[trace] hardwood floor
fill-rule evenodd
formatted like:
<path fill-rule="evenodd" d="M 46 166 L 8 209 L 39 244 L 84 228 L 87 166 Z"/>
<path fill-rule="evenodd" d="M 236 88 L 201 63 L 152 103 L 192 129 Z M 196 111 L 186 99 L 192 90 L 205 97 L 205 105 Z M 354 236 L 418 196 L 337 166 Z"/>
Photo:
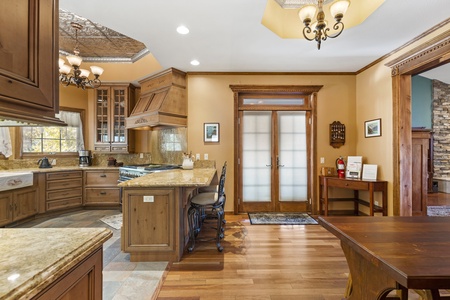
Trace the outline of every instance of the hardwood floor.
<path fill-rule="evenodd" d="M 172 264 L 157 298 L 159 300 L 195 300 L 212 299 L 235 300 L 241 299 L 276 300 L 339 300 L 343 298 L 348 276 L 348 267 L 338 239 L 319 225 L 250 225 L 247 215 L 226 215 L 227 221 L 222 253 L 218 252 L 213 241 L 198 242 L 193 253 L 185 254 L 180 262 Z M 200 232 L 200 238 L 212 237 L 211 232 Z M 409 299 L 420 299 L 411 291 Z"/>

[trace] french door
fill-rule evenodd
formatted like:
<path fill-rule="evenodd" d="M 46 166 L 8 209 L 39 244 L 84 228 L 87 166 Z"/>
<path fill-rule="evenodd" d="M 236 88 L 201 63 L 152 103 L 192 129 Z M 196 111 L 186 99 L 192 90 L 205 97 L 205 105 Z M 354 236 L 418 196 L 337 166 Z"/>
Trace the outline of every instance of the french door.
<path fill-rule="evenodd" d="M 310 211 L 310 188 L 309 176 L 311 168 L 309 163 L 311 154 L 310 147 L 311 134 L 310 111 L 300 111 L 268 109 L 264 110 L 243 110 L 239 112 L 239 186 L 238 190 L 239 204 L 239 212 L 284 212 L 288 211 L 305 212 Z"/>

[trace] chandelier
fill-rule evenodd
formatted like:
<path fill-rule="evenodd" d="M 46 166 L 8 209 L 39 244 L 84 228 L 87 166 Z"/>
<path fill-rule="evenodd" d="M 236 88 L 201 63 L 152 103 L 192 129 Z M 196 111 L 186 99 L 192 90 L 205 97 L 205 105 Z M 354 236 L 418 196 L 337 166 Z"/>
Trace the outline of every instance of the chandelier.
<path fill-rule="evenodd" d="M 341 21 L 350 4 L 350 0 L 339 0 L 333 3 L 330 7 L 330 11 L 336 22 L 333 27 L 334 33 L 330 34 L 331 29 L 327 27 L 327 23 L 325 19 L 325 14 L 323 10 L 323 4 L 324 0 L 318 0 L 317 6 L 313 4 L 303 6 L 299 12 L 300 19 L 305 26 L 303 29 L 303 36 L 309 41 L 316 41 L 318 50 L 320 50 L 321 42 L 326 40 L 328 38 L 336 38 L 341 34 L 344 28 L 344 25 Z M 310 25 L 317 11 L 318 10 L 316 22 Z"/>
<path fill-rule="evenodd" d="M 66 58 L 69 64 L 67 66 L 62 58 L 59 58 L 59 79 L 61 83 L 67 86 L 73 83 L 78 88 L 82 87 L 83 91 L 86 87 L 97 88 L 101 86 L 101 82 L 99 78 L 102 74 L 104 70 L 100 67 L 96 66 L 90 66 L 91 70 L 94 76 L 94 79 L 89 79 L 90 72 L 88 70 L 79 68 L 83 59 L 78 55 L 80 54 L 78 46 L 78 30 L 80 30 L 84 27 L 78 23 L 72 22 L 71 25 L 75 30 L 75 37 L 76 43 L 73 52 L 75 53 L 72 55 L 68 55 Z"/>

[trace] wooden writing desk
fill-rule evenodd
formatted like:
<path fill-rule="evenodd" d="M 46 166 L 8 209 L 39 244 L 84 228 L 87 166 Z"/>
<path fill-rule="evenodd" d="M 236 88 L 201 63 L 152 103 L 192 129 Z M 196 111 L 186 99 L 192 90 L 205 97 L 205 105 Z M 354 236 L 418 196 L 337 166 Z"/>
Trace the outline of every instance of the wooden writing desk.
<path fill-rule="evenodd" d="M 347 300 L 364 300 L 383 299 L 391 291 L 395 289 L 402 289 L 402 299 L 408 299 L 407 289 L 421 289 L 431 290 L 434 299 L 442 299 L 437 289 L 450 289 L 450 218 L 442 217 L 428 217 L 424 216 L 402 217 L 335 216 L 331 217 L 319 216 L 319 223 L 325 228 L 341 240 L 341 246 L 346 257 L 352 279 L 352 292 Z"/>
<path fill-rule="evenodd" d="M 319 190 L 319 213 L 327 216 L 329 212 L 328 207 L 329 202 L 338 201 L 354 202 L 354 210 L 353 214 L 358 215 L 359 213 L 359 204 L 364 205 L 369 207 L 369 215 L 373 216 L 375 212 L 381 212 L 383 216 L 387 216 L 387 181 L 350 179 L 340 178 L 333 176 L 319 176 L 320 189 Z M 354 191 L 354 198 L 328 198 L 328 188 L 333 187 L 346 189 L 350 189 Z M 375 205 L 374 198 L 374 192 L 382 192 L 382 206 L 378 205 Z M 366 201 L 359 199 L 359 190 L 368 191 L 369 193 L 369 201 Z"/>

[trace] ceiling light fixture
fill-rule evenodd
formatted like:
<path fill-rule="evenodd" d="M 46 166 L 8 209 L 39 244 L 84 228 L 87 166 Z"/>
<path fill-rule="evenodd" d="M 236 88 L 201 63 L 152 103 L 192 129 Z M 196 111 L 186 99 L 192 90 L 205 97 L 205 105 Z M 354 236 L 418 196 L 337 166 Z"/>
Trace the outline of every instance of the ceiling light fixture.
<path fill-rule="evenodd" d="M 104 70 L 100 67 L 96 66 L 90 66 L 91 70 L 95 78 L 91 80 L 88 78 L 90 74 L 88 70 L 79 68 L 83 59 L 79 56 L 78 39 L 78 30 L 80 30 L 84 27 L 78 23 L 72 22 L 71 25 L 75 30 L 75 37 L 76 43 L 73 51 L 75 55 L 68 55 L 66 58 L 70 65 L 66 65 L 64 60 L 61 58 L 59 58 L 59 79 L 62 84 L 68 85 L 73 84 L 77 86 L 77 88 L 82 88 L 83 90 L 87 87 L 93 88 L 97 88 L 101 86 L 101 82 L 99 78 L 102 74 Z M 71 72 L 73 67 L 73 72 Z"/>
<path fill-rule="evenodd" d="M 344 28 L 344 24 L 341 21 L 350 4 L 350 0 L 339 0 L 330 5 L 330 11 L 336 22 L 333 27 L 334 33 L 330 35 L 330 28 L 327 27 L 327 23 L 325 20 L 325 14 L 323 10 L 323 4 L 324 0 L 318 0 L 316 5 L 313 4 L 304 6 L 300 9 L 299 14 L 300 20 L 304 23 L 303 34 L 308 41 L 316 41 L 318 50 L 320 50 L 321 42 L 326 40 L 328 38 L 336 38 L 341 34 Z M 312 20 L 316 14 L 317 9 L 318 11 L 316 19 L 317 21 L 310 27 Z"/>
<path fill-rule="evenodd" d="M 192 59 L 191 63 L 190 61 L 191 65 L 197 66 L 201 63 L 199 61 L 194 59 L 193 61 Z"/>
<path fill-rule="evenodd" d="M 189 29 L 185 26 L 183 25 L 181 25 L 177 27 L 177 31 L 179 34 L 183 34 L 184 35 L 189 33 Z"/>

